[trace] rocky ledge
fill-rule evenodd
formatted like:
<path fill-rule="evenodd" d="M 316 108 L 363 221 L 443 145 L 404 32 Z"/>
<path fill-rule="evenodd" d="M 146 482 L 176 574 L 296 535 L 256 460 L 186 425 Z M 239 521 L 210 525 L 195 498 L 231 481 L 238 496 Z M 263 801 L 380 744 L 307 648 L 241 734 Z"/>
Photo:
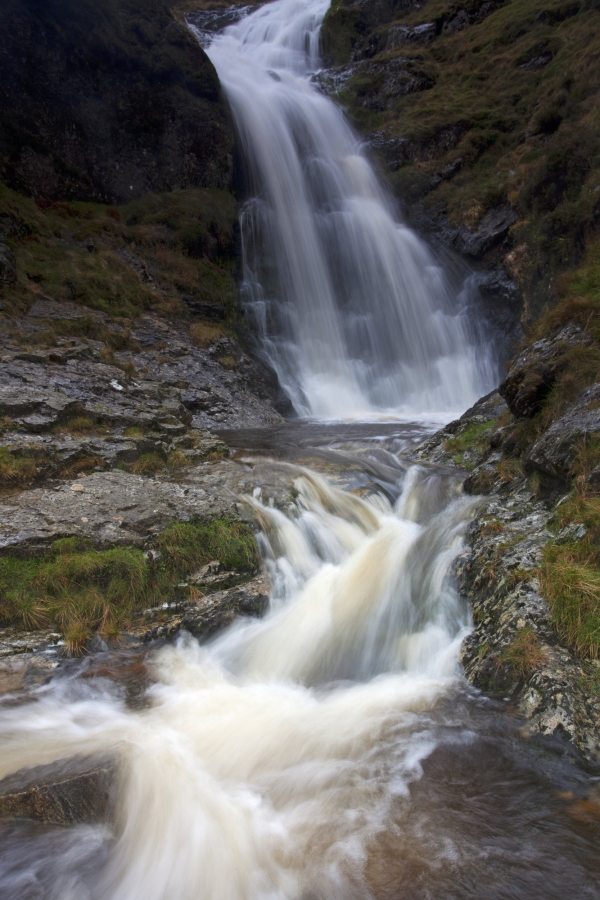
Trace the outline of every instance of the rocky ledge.
<path fill-rule="evenodd" d="M 600 761 L 600 667 L 597 638 L 599 612 L 597 582 L 598 517 L 598 477 L 597 436 L 600 431 L 600 384 L 573 389 L 568 361 L 591 343 L 583 329 L 571 324 L 547 338 L 527 346 L 513 364 L 500 388 L 422 444 L 413 453 L 414 460 L 465 469 L 464 492 L 481 496 L 481 506 L 466 535 L 467 549 L 454 564 L 458 588 L 468 598 L 473 614 L 473 629 L 462 645 L 461 661 L 469 682 L 488 693 L 511 699 L 524 718 L 524 732 L 562 739 L 589 761 Z M 568 379 L 572 392 L 559 401 Z"/>

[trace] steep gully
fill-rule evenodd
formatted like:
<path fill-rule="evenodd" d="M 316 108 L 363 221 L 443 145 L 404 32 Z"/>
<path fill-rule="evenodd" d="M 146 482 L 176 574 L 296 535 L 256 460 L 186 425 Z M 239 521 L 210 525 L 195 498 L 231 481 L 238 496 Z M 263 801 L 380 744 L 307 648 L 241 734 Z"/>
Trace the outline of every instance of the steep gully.
<path fill-rule="evenodd" d="M 586 775 L 556 751 L 523 741 L 508 709 L 469 690 L 457 669 L 458 650 L 471 625 L 468 607 L 452 585 L 451 566 L 479 501 L 462 493 L 460 476 L 409 464 L 404 453 L 425 428 L 402 421 L 448 419 L 494 385 L 495 365 L 467 312 L 468 295 L 450 290 L 426 247 L 396 220 L 342 115 L 310 86 L 308 75 L 317 63 L 318 29 L 327 4 L 278 0 L 233 26 L 208 49 L 231 101 L 257 194 L 243 212 L 246 301 L 261 330 L 262 346 L 299 414 L 317 419 L 377 420 L 369 425 L 299 425 L 291 438 L 252 432 L 229 438 L 249 473 L 244 503 L 260 527 L 259 544 L 271 587 L 269 609 L 263 620 L 242 620 L 204 646 L 188 638 L 150 652 L 151 685 L 134 706 L 109 678 L 86 679 L 75 665 L 19 705 L 9 699 L 0 708 L 3 743 L 0 776 L 77 757 L 111 760 L 116 780 L 105 823 L 66 830 L 22 823 L 3 825 L 0 895 L 13 898 L 213 898 L 509 898 L 598 897 L 597 828 L 576 799 L 587 791 Z M 266 485 L 258 475 L 266 454 L 279 486 Z"/>

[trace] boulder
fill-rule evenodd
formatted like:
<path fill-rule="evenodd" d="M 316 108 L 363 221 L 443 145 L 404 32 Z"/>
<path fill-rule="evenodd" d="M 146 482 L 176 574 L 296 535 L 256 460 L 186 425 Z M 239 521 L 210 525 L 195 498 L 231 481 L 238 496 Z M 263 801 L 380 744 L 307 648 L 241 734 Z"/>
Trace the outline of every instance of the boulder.
<path fill-rule="evenodd" d="M 511 412 L 518 417 L 534 417 L 552 388 L 558 376 L 568 364 L 568 353 L 579 344 L 584 345 L 589 343 L 589 337 L 576 325 L 569 325 L 550 337 L 536 342 L 522 352 L 513 362 L 506 377 L 499 387 L 499 392 L 505 399 Z"/>
<path fill-rule="evenodd" d="M 0 781 L 0 819 L 25 819 L 37 822 L 67 826 L 105 822 L 110 816 L 111 790 L 116 774 L 115 765 L 109 762 L 84 759 L 75 759 L 23 770 Z"/>
<path fill-rule="evenodd" d="M 584 390 L 573 407 L 556 421 L 534 444 L 525 457 L 525 463 L 528 468 L 539 470 L 545 474 L 562 481 L 567 481 L 573 474 L 580 453 L 589 439 L 600 437 L 600 382 Z M 597 479 L 597 473 L 594 469 L 590 476 L 592 483 Z"/>
<path fill-rule="evenodd" d="M 457 238 L 456 245 L 459 251 L 473 258 L 479 258 L 505 238 L 509 229 L 517 219 L 516 214 L 509 205 L 503 205 L 489 210 L 482 218 L 476 230 L 472 232 L 465 228 L 461 229 Z"/>

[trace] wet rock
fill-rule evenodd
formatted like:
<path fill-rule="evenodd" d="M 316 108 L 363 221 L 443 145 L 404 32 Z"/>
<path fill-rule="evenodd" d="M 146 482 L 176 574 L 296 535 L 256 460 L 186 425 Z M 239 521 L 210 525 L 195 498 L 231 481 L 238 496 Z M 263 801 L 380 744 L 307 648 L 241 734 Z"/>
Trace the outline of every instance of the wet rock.
<path fill-rule="evenodd" d="M 494 266 L 487 270 L 478 271 L 474 277 L 482 302 L 481 307 L 484 314 L 494 330 L 499 351 L 505 357 L 514 352 L 514 348 L 522 338 L 523 332 L 520 320 L 522 305 L 522 298 L 514 282 L 507 274 L 502 266 Z"/>
<path fill-rule="evenodd" d="M 228 338 L 205 350 L 194 347 L 185 328 L 148 314 L 136 320 L 129 339 L 141 349 L 113 354 L 117 365 L 107 364 L 105 344 L 92 339 L 58 340 L 56 347 L 16 349 L 0 334 L 0 346 L 4 351 L 0 357 L 0 414 L 13 418 L 20 430 L 35 433 L 47 432 L 75 414 L 122 429 L 129 427 L 161 430 L 172 437 L 183 433 L 190 424 L 200 431 L 215 424 L 232 427 L 274 424 L 282 419 L 272 406 L 277 389 L 274 375 L 246 354 L 236 342 Z M 42 298 L 34 303 L 27 318 L 17 321 L 24 339 L 34 336 L 41 327 L 36 320 L 89 318 L 100 327 L 109 331 L 122 330 L 110 317 L 87 308 Z M 182 391 L 187 398 L 202 397 L 206 402 L 193 408 L 182 403 Z M 226 371 L 219 361 L 223 357 L 234 361 L 236 368 Z M 129 375 L 119 365 L 134 367 Z"/>
<path fill-rule="evenodd" d="M 17 278 L 16 260 L 10 247 L 5 243 L 0 240 L 0 284 L 10 285 L 15 283 Z"/>
<path fill-rule="evenodd" d="M 551 337 L 539 341 L 530 346 L 513 362 L 507 376 L 499 387 L 499 391 L 506 401 L 511 412 L 518 417 L 533 417 L 538 410 L 552 388 L 558 376 L 569 363 L 568 353 L 580 344 L 585 345 L 590 340 L 577 325 L 569 325 Z"/>
<path fill-rule="evenodd" d="M 211 593 L 195 601 L 180 601 L 145 611 L 144 616 L 145 621 L 159 620 L 155 625 L 140 624 L 133 632 L 138 635 L 146 642 L 158 640 L 172 640 L 183 630 L 198 638 L 207 638 L 231 624 L 236 617 L 261 617 L 266 612 L 268 603 L 268 585 L 263 575 L 236 587 Z"/>
<path fill-rule="evenodd" d="M 596 384 L 583 391 L 581 395 L 573 407 L 556 421 L 531 447 L 525 458 L 526 465 L 530 468 L 534 468 L 552 477 L 566 482 L 572 476 L 577 460 L 587 441 L 600 435 L 600 384 Z M 592 482 L 596 476 L 592 472 Z"/>
<path fill-rule="evenodd" d="M 471 604 L 475 626 L 461 647 L 461 661 L 469 681 L 484 691 L 510 697 L 525 717 L 527 733 L 558 737 L 573 742 L 585 757 L 600 760 L 600 700 L 585 689 L 585 679 L 593 674 L 593 664 L 576 656 L 561 644 L 554 629 L 550 609 L 540 593 L 536 574 L 544 545 L 552 536 L 546 526 L 552 513 L 519 483 L 506 497 L 492 496 L 466 533 L 469 549 L 457 560 L 455 571 L 459 587 Z M 522 646 L 525 641 L 531 655 L 521 665 L 520 656 L 515 664 L 514 647 Z"/>
<path fill-rule="evenodd" d="M 109 819 L 112 805 L 111 796 L 116 777 L 116 768 L 113 763 L 79 759 L 23 770 L 0 781 L 0 819 L 23 819 L 66 826 L 101 823 Z"/>
<path fill-rule="evenodd" d="M 456 246 L 459 251 L 473 258 L 479 258 L 506 237 L 509 229 L 515 222 L 517 218 L 516 214 L 507 204 L 490 210 L 483 216 L 476 230 L 472 232 L 465 228 L 461 229 L 456 242 Z"/>
<path fill-rule="evenodd" d="M 463 483 L 464 492 L 482 496 L 480 510 L 465 535 L 466 550 L 455 562 L 454 573 L 458 589 L 469 601 L 475 626 L 462 645 L 460 658 L 468 681 L 485 692 L 511 699 L 523 716 L 526 732 L 561 739 L 573 745 L 587 758 L 600 761 L 600 699 L 585 686 L 595 678 L 594 662 L 581 658 L 564 645 L 554 627 L 551 610 L 542 595 L 537 575 L 545 545 L 551 540 L 564 541 L 582 540 L 586 535 L 583 523 L 571 523 L 555 537 L 548 526 L 554 510 L 551 503 L 533 494 L 517 464 L 511 469 L 503 452 L 505 429 L 494 427 L 495 419 L 507 409 L 498 392 L 492 392 L 461 417 L 420 444 L 412 454 L 413 458 L 436 466 L 458 464 L 445 443 L 473 426 L 489 423 L 492 428 L 481 445 L 476 441 L 463 453 L 463 465 L 472 470 Z M 598 396 L 595 388 L 586 391 L 572 412 L 575 418 L 581 411 L 591 413 Z M 564 433 L 572 434 L 570 426 Z"/>
<path fill-rule="evenodd" d="M 203 483 L 201 473 L 196 482 L 175 482 L 150 479 L 117 470 L 110 472 L 99 472 L 49 488 L 35 488 L 6 498 L 0 505 L 0 552 L 31 555 L 41 552 L 57 539 L 72 536 L 88 538 L 96 545 L 142 546 L 147 540 L 174 521 L 209 520 L 218 517 L 237 517 L 235 498 L 229 493 L 220 494 L 208 483 Z"/>

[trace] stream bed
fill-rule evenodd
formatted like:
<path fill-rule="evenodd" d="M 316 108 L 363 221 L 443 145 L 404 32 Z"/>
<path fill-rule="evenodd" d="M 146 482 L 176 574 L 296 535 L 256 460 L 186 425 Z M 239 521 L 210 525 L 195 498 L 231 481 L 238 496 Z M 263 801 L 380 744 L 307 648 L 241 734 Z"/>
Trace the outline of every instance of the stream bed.
<path fill-rule="evenodd" d="M 243 499 L 260 529 L 258 540 L 271 589 L 269 610 L 263 619 L 242 619 L 204 644 L 182 633 L 175 642 L 145 650 L 145 670 L 151 675 L 131 704 L 112 649 L 93 673 L 85 661 L 58 668 L 52 680 L 23 697 L 4 697 L 0 706 L 0 774 L 3 778 L 23 768 L 60 763 L 63 773 L 83 758 L 112 760 L 111 809 L 104 822 L 66 827 L 12 820 L 0 823 L 0 897 L 13 900 L 421 900 L 521 900 L 600 897 L 599 818 L 596 774 L 585 769 L 562 744 L 526 739 L 519 716 L 506 699 L 483 697 L 466 683 L 457 664 L 459 645 L 470 627 L 469 608 L 453 588 L 452 561 L 463 549 L 464 532 L 477 507 L 477 499 L 462 494 L 460 474 L 410 464 L 404 452 L 424 433 L 422 425 L 314 425 L 299 422 L 279 429 L 223 434 L 240 464 L 263 479 Z M 276 472 L 277 491 L 265 484 L 264 470 Z"/>

